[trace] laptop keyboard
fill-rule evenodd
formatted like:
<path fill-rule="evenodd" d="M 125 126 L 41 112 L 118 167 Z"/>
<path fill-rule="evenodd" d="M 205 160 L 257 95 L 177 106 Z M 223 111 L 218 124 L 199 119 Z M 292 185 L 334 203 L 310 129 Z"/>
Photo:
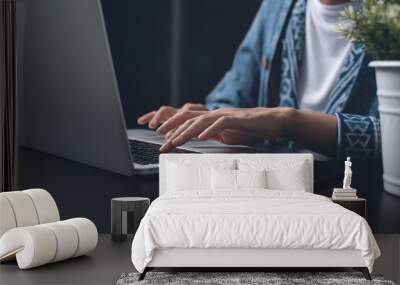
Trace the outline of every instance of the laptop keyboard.
<path fill-rule="evenodd" d="M 142 141 L 134 140 L 129 139 L 129 142 L 133 160 L 133 162 L 139 164 L 143 165 L 154 164 L 159 164 L 159 156 L 160 154 L 159 149 L 161 145 Z M 169 152 L 171 153 L 196 153 L 198 152 L 177 148 Z"/>

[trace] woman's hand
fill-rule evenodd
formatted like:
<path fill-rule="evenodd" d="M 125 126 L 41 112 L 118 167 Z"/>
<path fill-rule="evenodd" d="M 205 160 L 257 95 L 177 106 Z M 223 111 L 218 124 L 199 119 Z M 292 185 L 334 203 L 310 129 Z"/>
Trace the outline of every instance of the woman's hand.
<path fill-rule="evenodd" d="M 143 125 L 148 124 L 148 128 L 154 129 L 175 115 L 180 111 L 192 110 L 205 111 L 208 109 L 202 104 L 185 103 L 180 109 L 169 106 L 163 106 L 158 109 L 145 114 L 138 118 L 137 122 L 139 123 L 137 124 Z"/>
<path fill-rule="evenodd" d="M 167 140 L 164 145 L 160 148 L 160 152 L 167 152 L 177 146 L 179 146 L 194 138 L 200 140 L 204 140 L 213 139 L 226 144 L 244 144 L 252 142 L 260 138 L 270 139 L 285 136 L 290 117 L 294 110 L 287 108 L 251 108 L 247 109 L 223 109 L 201 113 L 194 111 L 188 111 L 177 114 L 165 122 L 157 131 L 164 134 L 168 133 Z"/>
<path fill-rule="evenodd" d="M 162 124 L 157 131 L 166 136 L 166 142 L 159 150 L 166 153 L 175 147 L 183 144 L 192 139 L 203 140 L 213 139 L 226 144 L 247 144 L 259 139 L 271 139 L 284 137 L 297 142 L 312 150 L 332 156 L 336 151 L 337 131 L 337 120 L 335 115 L 305 111 L 288 108 L 253 108 L 221 109 L 209 112 L 203 104 L 186 104 L 180 109 L 166 106 L 145 115 L 138 119 L 139 124 L 149 124 L 149 128 L 155 128 Z"/>

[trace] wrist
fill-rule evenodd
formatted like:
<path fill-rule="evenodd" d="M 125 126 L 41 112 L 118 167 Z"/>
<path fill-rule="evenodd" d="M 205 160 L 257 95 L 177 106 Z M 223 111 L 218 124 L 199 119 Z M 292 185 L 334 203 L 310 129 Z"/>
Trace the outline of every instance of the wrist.
<path fill-rule="evenodd" d="M 300 113 L 299 110 L 292 108 L 281 108 L 280 121 L 281 119 L 282 125 L 282 137 L 290 139 L 292 139 L 294 135 L 294 133 L 296 129 L 296 122 L 298 121 Z"/>

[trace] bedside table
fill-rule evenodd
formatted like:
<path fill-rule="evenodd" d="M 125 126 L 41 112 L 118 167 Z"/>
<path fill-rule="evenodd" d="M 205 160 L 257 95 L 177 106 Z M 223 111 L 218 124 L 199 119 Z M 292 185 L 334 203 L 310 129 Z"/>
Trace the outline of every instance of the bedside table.
<path fill-rule="evenodd" d="M 366 219 L 366 203 L 367 203 L 366 199 L 360 198 L 351 199 L 347 200 L 333 199 L 331 197 L 331 199 L 334 203 L 338 204 L 347 209 L 356 213 Z"/>

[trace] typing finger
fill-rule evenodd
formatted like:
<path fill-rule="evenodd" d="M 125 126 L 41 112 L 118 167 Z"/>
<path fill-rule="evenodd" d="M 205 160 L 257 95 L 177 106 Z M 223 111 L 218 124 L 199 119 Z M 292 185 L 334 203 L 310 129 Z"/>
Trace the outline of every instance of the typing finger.
<path fill-rule="evenodd" d="M 160 124 L 167 120 L 168 118 L 172 116 L 177 112 L 175 108 L 168 106 L 163 106 L 158 110 L 149 123 L 149 128 L 153 129 L 157 128 Z"/>
<path fill-rule="evenodd" d="M 137 119 L 137 122 L 141 125 L 147 124 L 153 117 L 156 113 L 156 111 L 152 111 L 143 115 Z"/>
<path fill-rule="evenodd" d="M 173 134 L 176 130 L 176 128 L 173 129 L 169 131 L 165 134 L 165 139 L 168 140 Z"/>
<path fill-rule="evenodd" d="M 193 123 L 193 120 L 188 120 L 190 121 L 187 121 L 176 129 L 170 136 L 165 143 L 161 146 L 160 151 L 161 152 L 167 152 L 173 149 L 176 146 L 173 144 L 173 140 L 182 132 L 187 128 Z"/>
<path fill-rule="evenodd" d="M 202 132 L 210 125 L 214 122 L 215 118 L 198 118 L 191 124 L 184 129 L 181 130 L 179 134 L 174 134 L 174 137 L 170 139 L 172 139 L 172 144 L 175 146 L 179 146 L 194 138 L 195 138 Z"/>
<path fill-rule="evenodd" d="M 216 137 L 224 130 L 231 127 L 233 125 L 234 125 L 235 118 L 230 116 L 223 116 L 218 119 L 212 124 L 202 131 L 198 136 L 199 139 L 204 140 L 210 139 Z"/>
<path fill-rule="evenodd" d="M 176 128 L 188 120 L 199 115 L 204 114 L 204 111 L 180 111 L 175 114 L 175 115 L 171 117 L 162 124 L 157 130 L 160 134 L 165 134 L 171 130 Z"/>

